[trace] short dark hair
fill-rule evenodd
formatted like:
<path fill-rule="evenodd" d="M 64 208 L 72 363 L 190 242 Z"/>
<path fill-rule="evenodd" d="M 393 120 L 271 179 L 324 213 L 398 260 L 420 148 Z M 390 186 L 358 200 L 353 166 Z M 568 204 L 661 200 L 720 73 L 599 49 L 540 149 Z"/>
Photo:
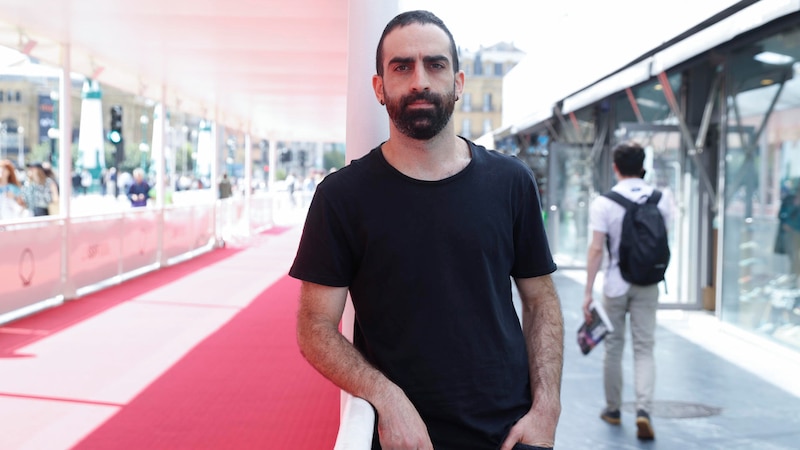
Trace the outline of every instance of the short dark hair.
<path fill-rule="evenodd" d="M 450 48 L 454 73 L 459 71 L 458 51 L 453 36 L 442 20 L 429 11 L 421 10 L 415 10 L 402 13 L 394 17 L 386 26 L 381 36 L 377 47 L 376 56 L 376 72 L 379 76 L 383 76 L 383 44 L 386 36 L 394 29 L 416 23 L 421 25 L 430 24 L 438 27 L 445 32 L 450 41 Z"/>
<path fill-rule="evenodd" d="M 640 144 L 631 141 L 621 143 L 615 146 L 612 151 L 613 161 L 620 174 L 624 176 L 643 176 L 644 172 L 643 167 L 645 156 L 644 150 Z"/>

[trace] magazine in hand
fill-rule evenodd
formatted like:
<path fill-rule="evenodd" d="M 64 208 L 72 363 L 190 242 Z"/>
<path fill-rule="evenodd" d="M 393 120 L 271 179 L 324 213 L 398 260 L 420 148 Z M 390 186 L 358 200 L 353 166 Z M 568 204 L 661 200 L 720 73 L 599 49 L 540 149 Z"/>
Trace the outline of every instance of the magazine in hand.
<path fill-rule="evenodd" d="M 613 327 L 601 303 L 594 301 L 590 304 L 591 322 L 584 322 L 577 331 L 577 340 L 581 350 L 584 355 L 588 354 L 607 334 L 613 331 Z"/>

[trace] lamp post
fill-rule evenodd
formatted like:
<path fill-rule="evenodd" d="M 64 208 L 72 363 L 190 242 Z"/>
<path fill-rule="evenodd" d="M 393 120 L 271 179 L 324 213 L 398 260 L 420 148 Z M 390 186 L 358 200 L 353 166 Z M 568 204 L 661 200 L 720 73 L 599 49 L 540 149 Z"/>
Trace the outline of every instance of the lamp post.
<path fill-rule="evenodd" d="M 55 164 L 56 148 L 56 141 L 59 137 L 58 121 L 59 119 L 58 115 L 59 111 L 58 107 L 59 95 L 59 91 L 50 91 L 50 98 L 52 103 L 53 111 L 52 113 L 53 117 L 51 126 L 48 130 L 48 137 L 50 141 L 50 152 L 48 156 L 48 160 L 53 167 L 58 166 Z"/>
<path fill-rule="evenodd" d="M 5 144 L 7 132 L 6 123 L 2 123 L 1 125 L 0 123 L 0 159 L 5 159 Z"/>
<path fill-rule="evenodd" d="M 149 150 L 149 146 L 146 141 L 147 131 L 147 126 L 149 122 L 148 116 L 144 114 L 140 115 L 141 133 L 141 141 L 139 147 L 141 158 L 141 168 L 147 173 L 147 154 Z"/>
<path fill-rule="evenodd" d="M 24 132 L 25 130 L 23 126 L 18 126 L 17 130 L 18 144 L 18 165 L 20 168 L 25 167 L 24 146 Z"/>

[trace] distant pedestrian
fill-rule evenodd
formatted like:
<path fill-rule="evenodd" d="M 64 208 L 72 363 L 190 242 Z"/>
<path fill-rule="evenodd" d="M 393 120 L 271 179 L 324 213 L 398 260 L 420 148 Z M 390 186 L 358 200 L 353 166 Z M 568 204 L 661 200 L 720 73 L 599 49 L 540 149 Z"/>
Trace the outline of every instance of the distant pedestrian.
<path fill-rule="evenodd" d="M 45 216 L 49 215 L 51 209 L 55 209 L 58 202 L 59 197 L 55 182 L 47 176 L 41 163 L 32 163 L 28 165 L 27 179 L 23 190 L 25 202 L 28 206 L 29 210 L 33 216 Z"/>
<path fill-rule="evenodd" d="M 625 344 L 626 316 L 630 315 L 630 322 L 635 363 L 634 374 L 638 438 L 644 440 L 651 440 L 655 437 L 650 417 L 654 389 L 655 369 L 653 350 L 659 292 L 657 284 L 639 286 L 625 281 L 619 267 L 622 223 L 627 210 L 623 206 L 604 196 L 599 196 L 591 202 L 589 223 L 593 233 L 587 256 L 587 277 L 583 310 L 586 321 L 591 321 L 590 306 L 593 301 L 594 282 L 603 260 L 604 252 L 608 245 L 610 252 L 603 285 L 603 304 L 614 330 L 605 339 L 604 383 L 606 406 L 600 418 L 613 425 L 621 424 L 622 357 Z M 635 202 L 642 203 L 653 194 L 654 188 L 643 181 L 645 152 L 641 146 L 635 143 L 622 143 L 613 149 L 613 169 L 618 182 L 611 190 Z M 662 197 L 658 204 L 665 223 L 669 223 L 672 212 L 671 202 L 668 197 Z"/>
<path fill-rule="evenodd" d="M 293 173 L 289 173 L 285 180 L 286 187 L 289 195 L 290 202 L 293 206 L 297 203 L 294 196 L 297 180 Z"/>
<path fill-rule="evenodd" d="M 113 167 L 108 170 L 106 184 L 109 194 L 116 198 L 118 193 L 117 178 L 117 168 Z"/>
<path fill-rule="evenodd" d="M 25 205 L 22 193 L 21 185 L 17 179 L 14 165 L 8 160 L 2 160 L 0 163 L 0 220 L 14 219 L 24 217 Z"/>
<path fill-rule="evenodd" d="M 224 173 L 219 183 L 219 198 L 222 199 L 228 198 L 232 196 L 232 188 L 231 183 L 228 177 L 227 173 Z"/>
<path fill-rule="evenodd" d="M 150 186 L 144 178 L 144 171 L 140 168 L 138 168 L 133 170 L 133 182 L 128 189 L 127 194 L 132 207 L 142 207 L 146 206 L 150 190 Z"/>

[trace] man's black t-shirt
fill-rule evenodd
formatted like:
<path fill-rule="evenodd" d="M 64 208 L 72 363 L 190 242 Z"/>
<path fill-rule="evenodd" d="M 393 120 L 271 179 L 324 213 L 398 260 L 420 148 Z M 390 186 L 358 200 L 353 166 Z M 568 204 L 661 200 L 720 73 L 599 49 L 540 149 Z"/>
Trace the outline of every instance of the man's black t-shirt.
<path fill-rule="evenodd" d="M 531 403 L 527 352 L 519 321 L 511 301 L 511 277 L 525 278 L 546 275 L 555 270 L 542 221 L 538 190 L 531 170 L 518 160 L 470 143 L 472 160 L 460 173 L 440 181 L 422 181 L 409 178 L 388 164 L 379 147 L 320 182 L 312 201 L 291 276 L 314 283 L 349 288 L 356 315 L 354 343 L 366 359 L 404 390 L 425 421 L 436 449 L 497 449 L 513 423 L 530 409 Z"/>

